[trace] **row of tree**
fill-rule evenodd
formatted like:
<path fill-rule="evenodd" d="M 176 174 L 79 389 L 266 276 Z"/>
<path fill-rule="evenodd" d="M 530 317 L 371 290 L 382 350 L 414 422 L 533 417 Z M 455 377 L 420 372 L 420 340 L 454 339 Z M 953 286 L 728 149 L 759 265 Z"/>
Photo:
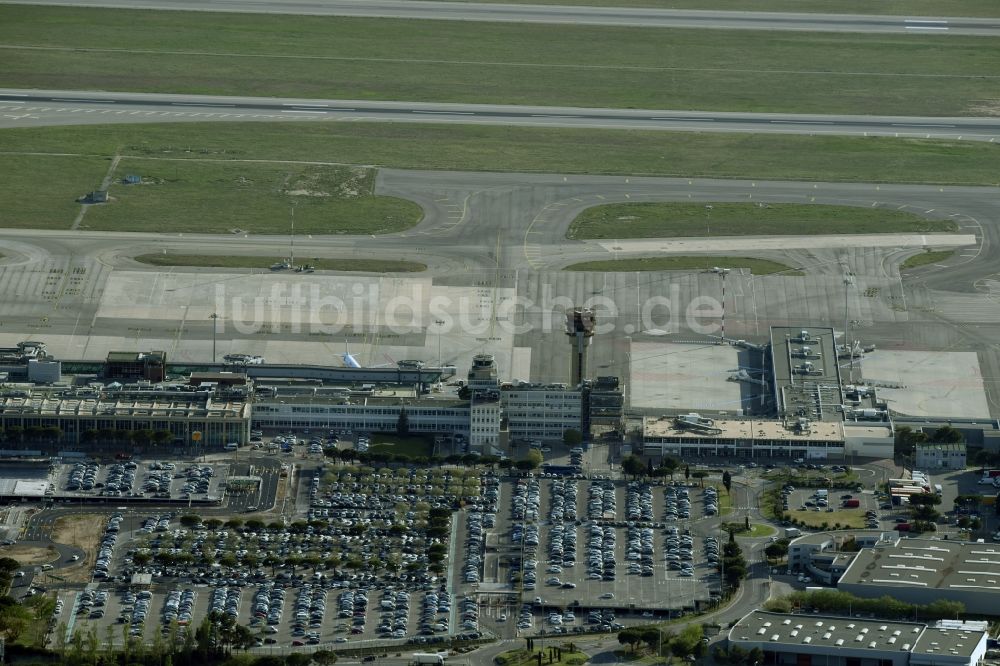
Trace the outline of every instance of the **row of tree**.
<path fill-rule="evenodd" d="M 785 597 L 766 602 L 765 609 L 775 612 L 789 612 L 797 608 L 809 608 L 837 614 L 866 613 L 882 619 L 904 619 L 928 621 L 942 619 L 955 619 L 966 611 L 962 602 L 939 599 L 927 605 L 917 605 L 904 602 L 888 596 L 875 599 L 861 598 L 846 592 L 830 589 L 810 592 L 798 591 Z"/>
<path fill-rule="evenodd" d="M 964 436 L 961 431 L 949 425 L 944 425 L 929 433 L 919 430 L 914 430 L 908 426 L 900 426 L 896 431 L 894 446 L 895 453 L 899 456 L 912 456 L 917 445 L 924 443 L 947 444 L 955 444 L 964 442 Z"/>
<path fill-rule="evenodd" d="M 165 445 L 170 443 L 176 438 L 170 430 L 162 430 L 140 429 L 135 430 L 113 429 L 86 429 L 81 434 L 81 444 L 104 443 L 147 445 Z M 56 426 L 47 426 L 33 425 L 28 427 L 16 426 L 9 426 L 4 429 L 0 429 L 0 441 L 6 444 L 45 443 L 54 443 L 63 439 L 64 430 Z"/>
<path fill-rule="evenodd" d="M 491 467 L 495 465 L 504 468 L 508 468 L 516 464 L 508 459 L 501 460 L 498 456 L 485 456 L 470 454 L 454 454 L 446 456 L 433 455 L 429 456 L 412 456 L 381 451 L 367 451 L 363 452 L 350 448 L 341 449 L 329 448 L 326 452 L 326 457 L 348 463 L 357 462 L 364 465 L 371 464 L 392 464 L 421 466 L 460 465 L 475 467 L 480 466 Z"/>
<path fill-rule="evenodd" d="M 741 582 L 747 575 L 748 567 L 741 548 L 735 538 L 735 531 L 729 529 L 729 539 L 723 546 L 721 559 L 719 563 L 720 572 L 723 578 L 724 586 L 729 590 L 735 590 L 740 586 Z"/>
<path fill-rule="evenodd" d="M 645 462 L 638 456 L 630 454 L 624 457 L 621 462 L 622 471 L 627 475 L 636 478 L 668 478 L 673 482 L 674 476 L 682 469 L 686 481 L 692 478 L 702 481 L 709 476 L 709 472 L 705 470 L 691 470 L 689 465 L 685 465 L 677 458 L 670 456 L 665 456 L 658 465 L 654 466 L 651 458 Z"/>
<path fill-rule="evenodd" d="M 63 437 L 63 432 L 61 428 L 54 426 L 47 426 L 33 425 L 28 427 L 16 426 L 8 426 L 7 428 L 0 430 L 0 441 L 6 444 L 11 444 L 18 445 L 26 443 L 49 443 L 58 441 Z"/>
<path fill-rule="evenodd" d="M 704 631 L 701 625 L 690 624 L 679 633 L 675 634 L 667 630 L 652 626 L 646 626 L 626 628 L 618 633 L 618 640 L 620 644 L 629 646 L 634 654 L 641 644 L 656 656 L 672 656 L 680 659 L 699 658 L 705 655 L 707 649 L 704 639 Z"/>
<path fill-rule="evenodd" d="M 164 632 L 155 632 L 152 643 L 139 640 L 129 634 L 129 625 L 106 625 L 103 636 L 99 636 L 95 627 L 75 631 L 70 639 L 66 640 L 66 624 L 61 624 L 53 630 L 54 653 L 50 653 L 48 663 L 57 663 L 69 666 L 287 666 L 330 666 L 338 661 L 336 653 L 328 650 L 320 650 L 310 654 L 296 653 L 285 655 L 252 656 L 247 654 L 233 655 L 234 650 L 246 650 L 255 644 L 256 637 L 248 627 L 236 623 L 234 619 L 223 614 L 212 612 L 195 628 L 183 628 L 174 623 Z"/>

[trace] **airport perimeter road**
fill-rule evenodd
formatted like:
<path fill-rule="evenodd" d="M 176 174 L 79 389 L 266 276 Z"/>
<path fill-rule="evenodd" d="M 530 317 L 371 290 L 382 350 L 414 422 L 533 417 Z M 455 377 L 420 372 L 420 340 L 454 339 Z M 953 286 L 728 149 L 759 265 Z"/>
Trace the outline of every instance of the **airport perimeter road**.
<path fill-rule="evenodd" d="M 0 128 L 60 125 L 166 122 L 312 120 L 487 124 L 517 126 L 717 132 L 940 138 L 987 141 L 1000 140 L 1000 118 L 812 115 L 654 110 L 631 110 L 438 103 L 215 96 L 0 89 Z"/>
<path fill-rule="evenodd" d="M 745 12 L 636 8 L 443 2 L 416 0 L 50 0 L 20 0 L 6 3 L 84 7 L 287 14 L 500 22 L 652 27 L 887 33 L 929 32 L 937 34 L 1000 35 L 1000 19 L 921 17 L 794 13 Z"/>

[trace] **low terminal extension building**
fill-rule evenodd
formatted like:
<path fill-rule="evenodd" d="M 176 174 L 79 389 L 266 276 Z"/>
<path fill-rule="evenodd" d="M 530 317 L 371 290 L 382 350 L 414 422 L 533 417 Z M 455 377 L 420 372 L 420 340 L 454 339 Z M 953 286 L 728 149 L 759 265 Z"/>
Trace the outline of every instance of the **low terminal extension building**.
<path fill-rule="evenodd" d="M 954 621 L 943 621 L 931 626 L 919 623 L 808 614 L 784 614 L 755 610 L 739 620 L 729 631 L 728 644 L 749 651 L 757 648 L 763 652 L 762 665 L 787 666 L 977 666 L 985 658 L 988 642 L 986 623 L 966 623 Z"/>
<path fill-rule="evenodd" d="M 711 419 L 695 413 L 676 416 L 647 417 L 643 421 L 643 453 L 656 456 L 671 455 L 684 458 L 704 456 L 724 456 L 742 458 L 788 457 L 815 460 L 839 460 L 853 455 L 867 457 L 892 457 L 893 439 L 891 426 L 873 423 L 854 424 L 836 420 L 814 421 L 801 417 L 791 420 L 742 418 L 732 419 Z"/>

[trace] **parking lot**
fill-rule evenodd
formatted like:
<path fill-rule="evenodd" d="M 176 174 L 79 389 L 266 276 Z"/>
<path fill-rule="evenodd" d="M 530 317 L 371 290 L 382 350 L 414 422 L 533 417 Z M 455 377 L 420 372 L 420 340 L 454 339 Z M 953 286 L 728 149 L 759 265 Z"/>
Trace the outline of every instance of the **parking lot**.
<path fill-rule="evenodd" d="M 108 464 L 100 464 L 90 460 L 54 465 L 49 473 L 50 495 L 73 497 L 95 496 L 126 499 L 136 497 L 179 500 L 191 499 L 212 501 L 224 495 L 228 465 L 163 462 L 141 462 L 125 461 Z"/>
<path fill-rule="evenodd" d="M 477 600 L 455 594 L 452 582 L 471 561 L 458 550 L 454 526 L 461 519 L 466 530 L 496 512 L 500 478 L 478 470 L 379 469 L 323 466 L 300 479 L 308 491 L 309 510 L 302 520 L 268 522 L 253 516 L 235 516 L 226 520 L 197 516 L 197 508 L 162 513 L 132 510 L 112 514 L 102 538 L 93 577 L 100 590 L 60 593 L 56 622 L 69 632 L 94 629 L 100 637 L 129 635 L 149 642 L 160 631 L 174 631 L 197 625 L 212 611 L 252 628 L 257 646 L 369 644 L 387 640 L 440 643 L 453 634 L 468 638 L 479 635 Z M 164 473 L 173 474 L 180 466 L 158 465 Z M 478 533 L 483 535 L 495 522 L 487 520 Z M 481 572 L 481 559 L 472 565 Z"/>
<path fill-rule="evenodd" d="M 472 468 L 376 468 L 321 464 L 297 476 L 307 513 L 285 518 L 242 513 L 217 517 L 198 515 L 198 507 L 168 510 L 124 509 L 111 517 L 102 536 L 91 583 L 85 591 L 60 591 L 56 621 L 68 635 L 80 630 L 121 641 L 125 635 L 151 642 L 157 635 L 197 627 L 209 612 L 250 627 L 257 647 L 376 645 L 389 641 L 440 644 L 454 636 L 472 638 L 507 627 L 529 632 L 566 633 L 614 627 L 697 607 L 718 590 L 717 545 L 705 536 L 718 518 L 716 490 L 682 482 L 655 485 L 608 479 L 561 478 L 551 474 L 512 479 Z M 149 491 L 199 495 L 212 492 L 225 474 L 221 466 L 155 462 L 109 466 L 61 466 L 58 482 L 81 485 L 77 492 L 95 492 L 110 483 Z M 483 602 L 493 592 L 502 603 Z"/>
<path fill-rule="evenodd" d="M 521 631 L 553 630 L 570 632 L 579 627 L 609 624 L 589 614 L 589 609 L 620 613 L 633 607 L 661 615 L 710 600 L 710 587 L 718 581 L 714 565 L 709 561 L 705 540 L 690 528 L 701 519 L 714 517 L 719 508 L 711 502 L 711 492 L 684 484 L 658 485 L 621 481 L 542 478 L 536 476 L 501 483 L 502 507 L 497 516 L 496 536 L 497 556 L 486 565 L 488 589 L 520 591 L 525 602 L 531 605 L 530 616 L 519 612 L 516 625 Z M 588 612 L 572 613 L 581 608 Z"/>

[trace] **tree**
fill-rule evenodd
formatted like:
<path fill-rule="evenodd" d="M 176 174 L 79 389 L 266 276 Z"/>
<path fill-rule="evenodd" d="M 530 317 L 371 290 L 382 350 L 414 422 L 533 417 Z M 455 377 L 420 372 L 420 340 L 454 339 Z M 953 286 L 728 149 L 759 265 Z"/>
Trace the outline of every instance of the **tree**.
<path fill-rule="evenodd" d="M 202 523 L 201 517 L 197 515 L 191 514 L 185 514 L 180 517 L 179 521 L 182 526 L 190 528 L 198 525 Z"/>
<path fill-rule="evenodd" d="M 689 480 L 690 476 L 690 466 L 686 464 L 684 472 L 685 476 L 685 480 Z"/>
<path fill-rule="evenodd" d="M 402 437 L 409 435 L 409 424 L 408 415 L 405 408 L 400 410 L 397 420 L 396 427 L 396 434 Z"/>
<path fill-rule="evenodd" d="M 5 431 L 5 440 L 10 441 L 16 444 L 22 444 L 24 440 L 25 429 L 21 426 L 15 426 L 8 426 Z"/>
<path fill-rule="evenodd" d="M 328 650 L 318 650 L 312 654 L 312 659 L 319 666 L 331 666 L 337 662 L 337 654 Z"/>
<path fill-rule="evenodd" d="M 563 434 L 563 442 L 567 447 L 572 448 L 580 446 L 582 444 L 583 438 L 582 434 L 579 430 L 572 428 L 567 428 Z"/>
<path fill-rule="evenodd" d="M 638 456 L 632 455 L 628 455 L 623 458 L 621 462 L 621 467 L 624 473 L 636 477 L 643 474 L 646 470 L 646 466 Z"/>
<path fill-rule="evenodd" d="M 959 430 L 949 425 L 943 425 L 935 430 L 929 437 L 929 441 L 936 443 L 963 443 L 965 440 L 964 434 Z"/>
<path fill-rule="evenodd" d="M 724 471 L 722 477 L 722 482 L 725 488 L 726 488 L 727 494 L 731 492 L 732 481 L 732 477 L 729 471 Z"/>
<path fill-rule="evenodd" d="M 661 462 L 658 468 L 662 476 L 669 476 L 672 482 L 674 475 L 680 466 L 680 462 L 678 459 L 671 456 L 666 456 Z"/>
<path fill-rule="evenodd" d="M 896 455 L 905 456 L 912 455 L 916 444 L 927 442 L 928 438 L 924 432 L 920 431 L 915 431 L 908 426 L 902 426 L 897 429 L 895 438 L 894 447 Z"/>
<path fill-rule="evenodd" d="M 534 470 L 540 466 L 544 459 L 542 453 L 536 449 L 532 449 L 527 452 L 525 457 L 517 461 L 515 465 L 519 470 L 526 471 Z"/>
<path fill-rule="evenodd" d="M 785 557 L 788 551 L 788 546 L 778 542 L 768 544 L 765 548 L 765 555 L 772 560 L 779 560 Z"/>
<path fill-rule="evenodd" d="M 705 470 L 697 470 L 692 473 L 692 476 L 700 482 L 701 487 L 704 487 L 704 479 L 708 477 L 709 473 Z"/>
<path fill-rule="evenodd" d="M 630 645 L 633 652 L 642 639 L 641 635 L 636 629 L 624 629 L 618 633 L 618 640 L 621 645 Z"/>
<path fill-rule="evenodd" d="M 158 430 L 153 433 L 152 438 L 153 443 L 158 446 L 162 446 L 170 443 L 173 439 L 173 433 L 168 430 Z"/>

